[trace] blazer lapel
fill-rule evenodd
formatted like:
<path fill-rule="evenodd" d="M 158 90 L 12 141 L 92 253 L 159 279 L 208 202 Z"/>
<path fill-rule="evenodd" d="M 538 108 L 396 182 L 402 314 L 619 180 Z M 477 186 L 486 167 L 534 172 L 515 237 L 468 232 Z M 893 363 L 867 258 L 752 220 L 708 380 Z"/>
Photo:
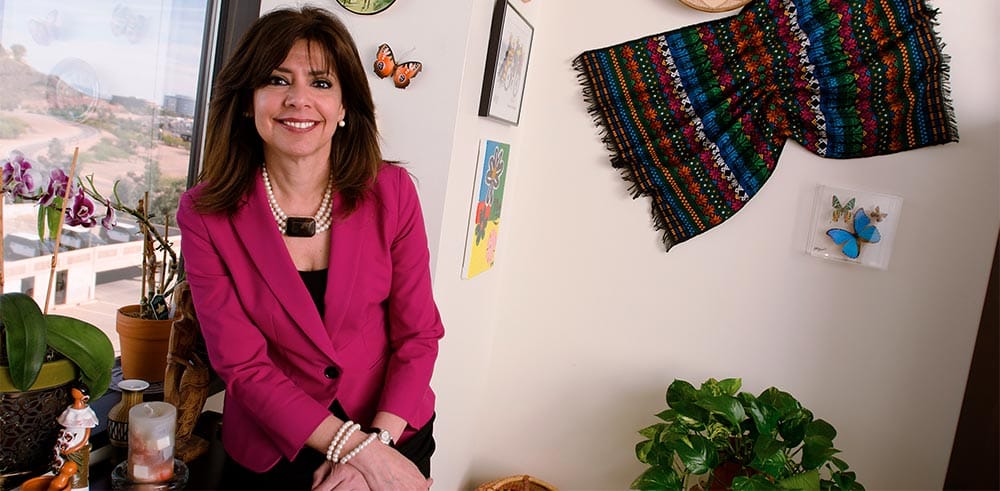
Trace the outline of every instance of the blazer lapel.
<path fill-rule="evenodd" d="M 248 203 L 233 216 L 232 221 L 236 233 L 277 301 L 307 338 L 329 357 L 333 362 L 333 346 L 323 322 L 313 304 L 310 294 L 301 280 L 288 252 L 281 235 L 276 226 L 268 204 L 262 179 L 258 170 L 254 186 L 248 196 Z"/>
<path fill-rule="evenodd" d="M 335 218 L 331 228 L 331 238 L 327 287 L 325 298 L 325 308 L 324 319 L 332 338 L 337 339 L 336 335 L 343 325 L 348 312 L 358 273 L 360 268 L 359 264 L 360 254 L 363 248 L 365 235 L 361 231 L 364 224 L 368 219 L 368 210 L 370 205 L 367 200 L 362 202 L 359 208 L 345 219 L 336 219 L 342 209 L 342 202 L 339 194 L 334 197 L 333 213 Z M 345 343 L 333 343 L 341 347 Z"/>

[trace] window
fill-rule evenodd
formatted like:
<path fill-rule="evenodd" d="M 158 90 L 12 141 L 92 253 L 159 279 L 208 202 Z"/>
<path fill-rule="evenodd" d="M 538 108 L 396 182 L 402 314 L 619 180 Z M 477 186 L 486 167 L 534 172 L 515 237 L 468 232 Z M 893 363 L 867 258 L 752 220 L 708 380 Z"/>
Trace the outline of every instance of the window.
<path fill-rule="evenodd" d="M 38 180 L 56 166 L 68 171 L 75 147 L 79 149 L 77 177 L 92 176 L 99 192 L 109 197 L 117 180 L 117 194 L 126 205 L 134 207 L 148 193 L 148 212 L 178 241 L 174 219 L 179 195 L 185 190 L 199 159 L 203 111 L 212 63 L 259 13 L 259 3 L 218 0 L 89 0 L 81 3 L 56 0 L 0 0 L 0 159 L 17 150 L 33 165 Z M 118 348 L 113 318 L 118 307 L 140 301 L 141 238 L 134 220 L 119 215 L 119 227 L 109 232 L 100 228 L 64 227 L 61 241 L 58 281 L 54 281 L 48 311 L 73 315 L 103 328 Z M 38 240 L 36 203 L 3 203 L 5 291 L 25 291 L 45 303 L 53 243 Z"/>

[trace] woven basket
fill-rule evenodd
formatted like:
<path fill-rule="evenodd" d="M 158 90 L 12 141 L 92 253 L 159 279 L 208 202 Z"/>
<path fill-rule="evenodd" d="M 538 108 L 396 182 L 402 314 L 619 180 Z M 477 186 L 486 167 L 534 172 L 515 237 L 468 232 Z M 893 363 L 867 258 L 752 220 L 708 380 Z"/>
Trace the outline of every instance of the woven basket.
<path fill-rule="evenodd" d="M 737 9 L 747 4 L 751 0 L 680 0 L 680 2 L 687 6 L 700 11 L 712 13 L 719 13 Z"/>
<path fill-rule="evenodd" d="M 503 478 L 484 483 L 475 488 L 475 491 L 559 491 L 555 486 L 540 479 L 527 475 L 517 475 Z"/>

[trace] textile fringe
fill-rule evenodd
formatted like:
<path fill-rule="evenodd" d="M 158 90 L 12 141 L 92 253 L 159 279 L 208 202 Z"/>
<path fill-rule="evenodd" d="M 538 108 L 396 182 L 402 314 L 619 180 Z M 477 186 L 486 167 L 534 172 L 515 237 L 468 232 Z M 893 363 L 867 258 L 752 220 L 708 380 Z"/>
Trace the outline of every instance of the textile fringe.
<path fill-rule="evenodd" d="M 609 154 L 609 159 L 613 167 L 619 170 L 621 178 L 628 183 L 628 191 L 633 200 L 642 197 L 648 198 L 652 216 L 654 229 L 661 232 L 661 240 L 667 253 L 676 244 L 668 233 L 667 219 L 655 205 L 653 194 L 641 190 L 633 169 L 621 155 L 611 137 L 608 124 L 604 115 L 600 110 L 596 102 L 595 90 L 586 74 L 582 59 L 584 55 L 580 55 L 572 61 L 572 67 L 577 73 L 577 78 L 580 84 L 587 110 L 599 131 L 599 135 Z"/>
<path fill-rule="evenodd" d="M 937 31 L 940 24 L 938 17 L 940 13 L 940 9 L 936 8 L 932 8 L 927 5 L 925 0 L 923 7 L 927 11 L 929 20 L 932 26 L 931 31 L 941 59 L 940 76 L 939 80 L 941 87 L 943 104 L 948 120 L 949 135 L 952 142 L 959 142 L 959 137 L 958 126 L 952 97 L 951 84 L 951 56 L 945 53 L 946 44 L 942 40 Z"/>

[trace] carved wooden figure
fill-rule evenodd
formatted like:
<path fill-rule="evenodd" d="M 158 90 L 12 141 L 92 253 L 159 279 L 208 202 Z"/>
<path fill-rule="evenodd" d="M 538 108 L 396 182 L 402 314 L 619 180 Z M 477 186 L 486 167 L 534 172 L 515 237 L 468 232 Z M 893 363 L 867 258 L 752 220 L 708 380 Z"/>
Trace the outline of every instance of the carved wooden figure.
<path fill-rule="evenodd" d="M 164 401 L 174 405 L 177 409 L 177 419 L 175 456 L 185 462 L 189 462 L 201 455 L 208 449 L 208 441 L 192 433 L 207 398 L 210 379 L 210 369 L 203 351 L 203 341 L 191 298 L 190 290 L 186 282 L 181 282 L 175 289 L 173 296 L 175 301 L 177 316 L 172 326 L 164 385 Z"/>

